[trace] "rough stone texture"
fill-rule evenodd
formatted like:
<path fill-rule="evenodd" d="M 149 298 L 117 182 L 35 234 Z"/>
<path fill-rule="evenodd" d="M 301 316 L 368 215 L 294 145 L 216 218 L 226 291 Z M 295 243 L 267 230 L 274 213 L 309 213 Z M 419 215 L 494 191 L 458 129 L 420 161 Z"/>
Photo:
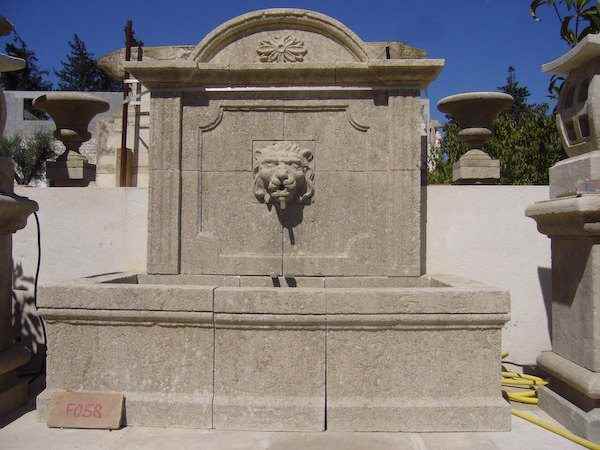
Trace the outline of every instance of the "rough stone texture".
<path fill-rule="evenodd" d="M 70 285 L 60 284 L 46 284 L 40 287 L 38 306 L 45 308 L 57 308 L 123 310 L 158 311 L 212 311 L 214 286 L 173 286 L 126 284 L 115 284 L 114 282 L 109 284 L 90 284 L 74 283 Z"/>
<path fill-rule="evenodd" d="M 600 308 L 600 247 L 596 240 L 586 239 L 552 238 L 553 275 L 552 334 L 553 351 L 590 370 L 600 373 L 600 323 L 595 316 Z"/>
<path fill-rule="evenodd" d="M 600 34 L 591 34 L 582 39 L 577 45 L 560 57 L 542 66 L 545 73 L 558 74 L 566 78 L 558 103 L 556 119 L 558 128 L 562 138 L 563 146 L 567 154 L 572 157 L 600 149 L 600 119 L 598 113 L 600 106 L 600 79 L 598 75 L 600 71 L 600 53 L 599 48 Z"/>
<path fill-rule="evenodd" d="M 38 399 L 41 419 L 47 414 L 47 402 L 54 390 L 115 391 L 124 393 L 126 400 L 126 421 L 130 425 L 196 427 L 209 429 L 212 425 L 211 407 L 213 371 L 213 334 L 211 313 L 76 309 L 40 309 L 48 324 L 48 343 L 47 390 L 42 398 Z"/>
<path fill-rule="evenodd" d="M 452 314 L 434 315 L 416 315 L 386 314 L 366 316 L 346 315 L 328 316 L 327 349 L 327 425 L 329 430 L 392 431 L 507 431 L 510 427 L 509 412 L 510 406 L 501 398 L 499 384 L 489 382 L 496 379 L 500 368 L 497 356 L 500 351 L 501 327 L 507 318 L 503 314 L 469 315 Z M 465 370 L 469 373 L 469 383 L 464 383 Z"/>
<path fill-rule="evenodd" d="M 208 111 L 203 113 L 200 100 L 187 98 L 183 110 L 183 160 L 192 170 L 183 171 L 182 223 L 182 271 L 186 273 L 267 275 L 272 273 L 302 275 L 389 275 L 416 276 L 422 273 L 424 242 L 420 230 L 423 204 L 420 169 L 421 133 L 420 129 L 421 105 L 414 97 L 390 97 L 386 105 L 378 105 L 369 94 L 336 94 L 337 101 L 322 95 L 304 93 L 298 100 L 269 100 L 270 95 L 253 95 L 254 99 L 244 98 L 234 103 L 213 93 L 206 100 Z M 293 233 L 282 228 L 274 207 L 271 211 L 253 197 L 253 153 L 278 140 L 298 143 L 314 152 L 315 196 L 314 203 L 292 213 Z M 365 192 L 350 202 L 340 200 L 354 190 Z M 405 227 L 395 227 L 395 216 L 405 217 Z M 349 213 L 359 218 L 350 222 L 341 219 Z M 221 206 L 229 199 L 237 205 L 233 208 Z M 384 234 L 391 245 L 380 247 Z M 375 204 L 368 199 L 380 197 L 380 203 Z M 199 129 L 195 134 L 190 128 L 197 127 L 200 119 Z M 312 102 L 304 97 L 316 95 Z"/>
<path fill-rule="evenodd" d="M 499 369 L 500 328 L 508 319 L 509 300 L 507 292 L 453 277 L 428 277 L 429 284 L 447 287 L 378 288 L 318 288 L 210 287 L 187 285 L 126 284 L 139 281 L 135 275 L 122 274 L 92 278 L 78 284 L 79 297 L 74 300 L 75 285 L 47 286 L 40 290 L 41 313 L 47 318 L 49 341 L 48 393 L 41 401 L 41 415 L 45 414 L 46 400 L 57 389 L 121 391 L 125 393 L 128 424 L 217 428 L 222 429 L 312 430 L 332 429 L 430 431 L 459 430 L 505 430 L 508 411 L 501 401 L 497 384 L 490 382 Z M 460 382 L 466 369 L 478 375 L 467 386 Z M 412 377 L 419 380 L 419 389 L 403 381 Z M 457 354 L 453 348 L 469 348 Z M 127 344 L 128 352 L 117 351 Z"/>
<path fill-rule="evenodd" d="M 471 150 L 461 157 L 453 166 L 453 182 L 457 184 L 492 184 L 497 182 L 500 178 L 500 161 L 493 159 L 483 152 L 479 150 Z"/>
<path fill-rule="evenodd" d="M 577 434 L 593 441 L 598 441 L 600 437 L 600 373 L 588 370 L 575 363 L 568 360 L 554 352 L 543 352 L 538 359 L 538 366 L 549 375 L 551 383 L 539 392 L 540 400 L 540 407 L 563 425 Z"/>
<path fill-rule="evenodd" d="M 596 150 L 582 155 L 566 159 L 558 162 L 549 169 L 550 183 L 550 198 L 555 198 L 595 192 L 600 192 L 600 151 Z"/>
<path fill-rule="evenodd" d="M 550 415 L 554 419 L 577 435 L 585 438 L 594 442 L 600 441 L 600 407 L 590 410 L 585 410 L 578 407 L 565 398 L 562 394 L 554 391 L 550 388 L 545 386 L 538 390 L 539 402 L 540 408 Z"/>
<path fill-rule="evenodd" d="M 215 336 L 214 427 L 218 429 L 303 430 L 325 430 L 325 316 L 303 315 L 260 315 L 215 313 Z"/>

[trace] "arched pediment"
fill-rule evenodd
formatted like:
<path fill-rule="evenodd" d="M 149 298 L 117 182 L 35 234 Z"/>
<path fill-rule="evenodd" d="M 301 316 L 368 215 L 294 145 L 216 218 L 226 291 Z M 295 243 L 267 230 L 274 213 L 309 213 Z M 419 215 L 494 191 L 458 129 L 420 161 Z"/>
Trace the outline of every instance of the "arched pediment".
<path fill-rule="evenodd" d="M 197 63 L 234 64 L 261 63 L 304 63 L 364 62 L 369 59 L 364 42 L 353 32 L 340 22 L 323 14 L 299 9 L 267 9 L 248 13 L 230 20 L 215 29 L 197 44 L 188 59 Z"/>

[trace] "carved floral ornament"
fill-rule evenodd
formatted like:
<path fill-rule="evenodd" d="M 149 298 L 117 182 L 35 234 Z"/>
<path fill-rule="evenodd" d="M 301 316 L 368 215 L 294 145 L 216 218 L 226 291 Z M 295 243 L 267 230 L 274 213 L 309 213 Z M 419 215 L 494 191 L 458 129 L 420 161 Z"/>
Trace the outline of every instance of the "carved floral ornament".
<path fill-rule="evenodd" d="M 288 204 L 309 204 L 314 194 L 314 180 L 315 176 L 310 164 L 313 158 L 313 154 L 310 150 L 302 148 L 292 142 L 281 141 L 254 152 L 255 164 L 254 194 L 258 201 L 266 204 L 269 208 L 274 205 L 278 210 L 285 210 Z"/>
<path fill-rule="evenodd" d="M 260 41 L 256 50 L 261 62 L 302 62 L 307 51 L 304 47 L 304 42 L 291 35 L 288 35 L 284 37 L 274 36 L 266 40 Z"/>

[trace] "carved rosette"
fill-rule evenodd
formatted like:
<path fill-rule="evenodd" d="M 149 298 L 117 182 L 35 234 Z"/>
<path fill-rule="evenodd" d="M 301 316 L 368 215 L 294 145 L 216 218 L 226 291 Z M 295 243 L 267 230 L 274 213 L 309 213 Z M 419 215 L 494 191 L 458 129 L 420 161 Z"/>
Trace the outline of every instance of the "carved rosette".
<path fill-rule="evenodd" d="M 267 40 L 261 41 L 258 43 L 257 53 L 261 62 L 302 62 L 307 51 L 304 47 L 304 42 L 296 38 L 292 35 L 288 35 L 283 37 L 274 36 Z"/>
<path fill-rule="evenodd" d="M 309 204 L 314 194 L 314 173 L 310 164 L 313 158 L 312 150 L 305 149 L 292 142 L 282 141 L 256 151 L 254 156 L 255 164 L 254 194 L 258 201 L 270 207 L 273 205 L 280 210 L 284 210 L 288 204 Z"/>

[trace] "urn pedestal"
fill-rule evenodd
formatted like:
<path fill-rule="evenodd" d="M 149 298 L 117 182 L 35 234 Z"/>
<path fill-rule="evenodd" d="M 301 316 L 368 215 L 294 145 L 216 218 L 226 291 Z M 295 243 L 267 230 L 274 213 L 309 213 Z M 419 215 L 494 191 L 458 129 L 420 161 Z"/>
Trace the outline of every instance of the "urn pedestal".
<path fill-rule="evenodd" d="M 453 184 L 496 184 L 500 178 L 500 161 L 493 159 L 481 149 L 489 140 L 492 135 L 491 128 L 494 121 L 500 112 L 511 107 L 514 98 L 508 94 L 496 92 L 471 92 L 446 97 L 439 101 L 437 106 L 440 111 L 453 117 L 462 128 L 458 135 L 460 140 L 469 146 L 470 150 L 461 157 L 453 166 Z"/>
<path fill-rule="evenodd" d="M 78 152 L 82 143 L 88 141 L 91 137 L 88 127 L 93 117 L 99 113 L 106 112 L 109 108 L 109 103 L 98 97 L 88 94 L 68 92 L 70 93 L 49 93 L 36 98 L 33 103 L 34 107 L 48 113 L 53 119 L 56 125 L 54 136 L 64 144 L 66 148 L 65 152 L 55 161 L 47 162 L 47 175 L 49 186 L 56 186 L 73 187 L 86 186 L 95 179 L 95 165 L 89 164 L 85 158 Z"/>

